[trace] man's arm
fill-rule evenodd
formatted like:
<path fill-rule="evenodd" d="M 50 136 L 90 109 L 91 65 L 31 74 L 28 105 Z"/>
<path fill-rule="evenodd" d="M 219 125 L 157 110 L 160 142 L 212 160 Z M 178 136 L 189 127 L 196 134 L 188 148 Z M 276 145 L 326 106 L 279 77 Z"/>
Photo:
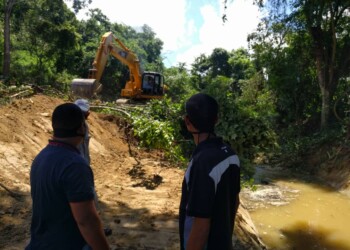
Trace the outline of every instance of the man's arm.
<path fill-rule="evenodd" d="M 186 247 L 186 250 L 203 250 L 207 242 L 210 229 L 210 219 L 208 218 L 202 218 L 194 217 L 192 227 Z"/>
<path fill-rule="evenodd" d="M 88 244 L 92 249 L 104 250 L 108 250 L 110 249 L 103 231 L 102 223 L 97 213 L 93 200 L 88 201 L 80 202 L 69 202 L 73 215 L 73 216 L 77 223 L 80 231 L 82 235 Z"/>

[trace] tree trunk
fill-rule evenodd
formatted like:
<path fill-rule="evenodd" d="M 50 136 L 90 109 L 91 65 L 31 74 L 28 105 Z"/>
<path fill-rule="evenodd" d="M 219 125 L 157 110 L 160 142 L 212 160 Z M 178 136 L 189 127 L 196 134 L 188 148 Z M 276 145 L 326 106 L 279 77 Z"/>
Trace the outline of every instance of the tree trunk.
<path fill-rule="evenodd" d="M 7 0 L 9 1 L 5 1 L 4 12 L 4 54 L 3 71 L 3 75 L 6 80 L 10 75 L 11 52 L 10 49 L 10 18 L 12 9 L 14 4 L 15 4 L 16 0 Z"/>
<path fill-rule="evenodd" d="M 328 89 L 324 88 L 321 87 L 322 102 L 321 119 L 321 130 L 323 130 L 328 127 L 328 123 L 330 112 L 330 93 Z"/>
<path fill-rule="evenodd" d="M 328 86 L 326 78 L 326 69 L 323 57 L 324 57 L 324 55 L 323 50 L 321 46 L 315 46 L 314 51 L 315 52 L 316 66 L 318 81 L 320 87 L 322 100 L 321 121 L 321 130 L 325 129 L 328 125 L 330 100 L 330 93 L 328 88 L 326 87 Z M 316 45 L 320 45 L 316 42 L 315 43 Z"/>
<path fill-rule="evenodd" d="M 4 52 L 3 71 L 3 75 L 6 80 L 9 76 L 10 72 L 10 27 L 9 23 L 10 15 L 9 13 L 5 12 L 4 29 Z"/>
<path fill-rule="evenodd" d="M 318 82 L 320 87 L 321 93 L 322 102 L 321 117 L 321 125 L 320 123 L 321 130 L 325 129 L 328 125 L 330 100 L 330 93 L 328 88 L 327 87 L 325 76 L 325 70 L 322 61 L 322 59 L 316 56 L 316 65 L 318 78 Z"/>
<path fill-rule="evenodd" d="M 337 46 L 336 28 L 338 24 L 339 19 L 342 14 L 348 7 L 347 5 L 340 8 L 337 1 L 333 4 L 327 1 L 323 2 L 323 3 L 316 13 L 312 1 L 311 0 L 310 5 L 306 14 L 307 18 L 307 21 L 314 46 L 313 50 L 315 55 L 318 80 L 321 91 L 322 101 L 321 124 L 321 130 L 327 128 L 329 121 L 331 101 L 337 87 L 339 78 L 338 66 L 336 62 Z M 324 18 L 324 13 L 330 14 L 328 18 Z"/>

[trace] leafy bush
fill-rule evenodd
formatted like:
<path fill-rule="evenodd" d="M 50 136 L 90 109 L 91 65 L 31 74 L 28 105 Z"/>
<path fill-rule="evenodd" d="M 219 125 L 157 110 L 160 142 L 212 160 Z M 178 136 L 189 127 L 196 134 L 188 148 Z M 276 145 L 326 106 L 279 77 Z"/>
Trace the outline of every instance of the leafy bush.
<path fill-rule="evenodd" d="M 153 118 L 145 119 L 144 120 L 145 116 L 134 116 L 133 123 L 132 123 L 134 130 L 134 135 L 139 138 L 141 138 L 140 145 L 145 147 L 152 148 L 162 149 L 163 148 L 169 149 L 174 139 L 174 133 L 173 128 L 170 123 L 171 122 L 165 121 L 160 121 Z"/>
<path fill-rule="evenodd" d="M 258 153 L 266 153 L 277 145 L 277 137 L 271 125 L 271 119 L 273 119 L 273 106 L 271 103 L 274 99 L 264 96 L 263 94 L 267 95 L 267 93 L 259 92 L 253 88 L 245 87 L 241 89 L 242 93 L 238 93 L 231 91 L 231 79 L 224 77 L 216 77 L 204 91 L 216 98 L 220 106 L 219 121 L 216 128 L 217 133 L 221 136 L 233 146 L 241 157 L 252 160 L 256 157 Z M 254 95 L 247 93 L 255 91 Z M 245 83 L 248 85 L 248 81 Z"/>
<path fill-rule="evenodd" d="M 177 103 L 172 103 L 171 99 L 166 97 L 161 100 L 152 100 L 146 105 L 134 109 L 131 114 L 133 131 L 135 136 L 140 140 L 140 145 L 147 148 L 164 149 L 168 158 L 176 162 L 184 162 L 185 158 L 183 152 L 181 143 L 179 143 L 182 115 L 181 104 Z"/>

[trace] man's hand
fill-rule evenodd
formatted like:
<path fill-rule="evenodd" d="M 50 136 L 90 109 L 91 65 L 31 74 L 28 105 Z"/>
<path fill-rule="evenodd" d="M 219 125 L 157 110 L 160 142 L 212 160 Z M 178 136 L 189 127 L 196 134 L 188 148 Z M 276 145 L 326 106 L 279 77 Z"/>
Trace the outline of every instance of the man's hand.
<path fill-rule="evenodd" d="M 79 202 L 69 202 L 73 215 L 73 216 L 76 221 L 80 231 L 82 235 L 88 244 L 92 249 L 104 250 L 108 250 L 110 249 L 105 236 L 104 233 L 101 221 L 98 215 L 97 211 L 95 207 L 94 200 L 89 201 Z"/>
<path fill-rule="evenodd" d="M 207 242 L 210 229 L 210 219 L 208 218 L 200 218 L 194 217 L 192 227 L 186 247 L 186 250 L 203 250 Z"/>

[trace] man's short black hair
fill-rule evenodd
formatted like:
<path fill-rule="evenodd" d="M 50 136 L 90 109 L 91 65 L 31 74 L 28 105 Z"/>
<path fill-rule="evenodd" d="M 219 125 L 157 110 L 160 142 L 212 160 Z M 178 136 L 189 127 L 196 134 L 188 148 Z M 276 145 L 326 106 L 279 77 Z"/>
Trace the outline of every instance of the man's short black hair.
<path fill-rule="evenodd" d="M 196 129 L 200 132 L 206 132 L 210 133 L 214 132 L 215 123 L 216 123 L 218 115 L 218 104 L 216 100 L 212 97 L 206 94 L 202 93 L 198 93 L 190 97 L 187 101 L 185 106 L 187 115 L 189 119 Z"/>
<path fill-rule="evenodd" d="M 52 115 L 52 125 L 54 132 L 54 136 L 57 137 L 62 138 L 78 136 L 77 130 L 83 125 L 84 119 L 83 113 L 77 105 L 73 103 L 65 103 L 56 107 Z"/>

